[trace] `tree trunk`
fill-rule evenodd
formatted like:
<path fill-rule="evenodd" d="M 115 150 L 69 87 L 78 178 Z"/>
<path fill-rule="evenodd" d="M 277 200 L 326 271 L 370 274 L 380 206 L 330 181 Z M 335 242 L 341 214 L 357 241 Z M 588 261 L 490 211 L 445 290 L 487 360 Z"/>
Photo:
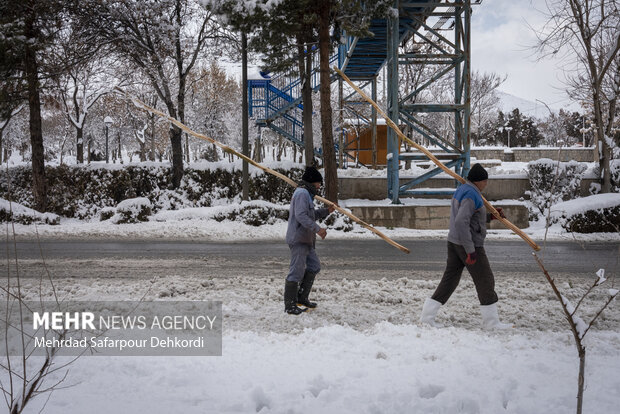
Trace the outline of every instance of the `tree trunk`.
<path fill-rule="evenodd" d="M 169 133 L 171 145 L 172 159 L 172 184 L 175 189 L 179 187 L 184 173 L 183 166 L 182 134 L 182 130 L 175 126 L 169 129 Z"/>
<path fill-rule="evenodd" d="M 325 197 L 332 202 L 337 202 L 338 196 L 338 184 L 336 162 L 333 135 L 332 117 L 331 96 L 331 81 L 329 64 L 330 42 L 330 35 L 329 31 L 330 25 L 331 0 L 320 0 L 320 9 L 319 41 L 320 59 L 320 89 L 321 111 L 321 126 L 323 153 L 323 162 L 325 178 Z"/>
<path fill-rule="evenodd" d="M 185 145 L 186 159 L 186 163 L 189 164 L 190 162 L 189 142 L 188 134 L 185 134 Z"/>
<path fill-rule="evenodd" d="M 596 84 L 594 86 L 593 100 L 594 106 L 594 119 L 596 127 L 596 132 L 597 142 L 596 146 L 599 159 L 600 178 L 601 186 L 601 193 L 608 193 L 611 191 L 610 168 L 609 158 L 610 156 L 610 149 L 605 139 L 605 131 L 601 103 L 600 86 Z"/>
<path fill-rule="evenodd" d="M 122 152 L 121 135 L 120 129 L 117 134 L 118 142 L 118 153 L 119 163 L 122 164 L 123 164 Z"/>
<path fill-rule="evenodd" d="M 77 128 L 76 141 L 76 150 L 77 152 L 76 157 L 77 163 L 83 164 L 82 163 L 84 162 L 83 151 L 83 129 L 81 128 Z"/>
<path fill-rule="evenodd" d="M 38 73 L 38 65 L 36 58 L 35 51 L 30 43 L 27 43 L 25 49 L 25 72 L 28 88 L 29 118 L 30 137 L 32 152 L 32 165 L 34 208 L 41 212 L 45 212 L 47 205 L 46 191 L 47 189 L 44 164 L 44 152 L 41 117 L 41 105 L 39 92 Z M 29 17 L 26 22 L 27 27 L 26 32 L 27 37 L 34 38 L 34 21 Z"/>
<path fill-rule="evenodd" d="M 150 119 L 151 127 L 150 126 L 151 131 L 150 138 L 150 149 L 149 160 L 151 161 L 155 161 L 155 117 L 154 113 L 149 115 Z"/>
<path fill-rule="evenodd" d="M 300 75 L 302 82 L 302 101 L 303 111 L 302 115 L 304 131 L 304 148 L 305 162 L 306 166 L 310 166 L 314 165 L 314 144 L 313 140 L 312 111 L 313 107 L 312 102 L 311 72 L 312 68 L 312 54 L 309 47 L 306 54 L 304 51 L 303 37 L 298 36 L 298 63 Z"/>
<path fill-rule="evenodd" d="M 585 381 L 585 369 L 586 349 L 580 344 L 578 344 L 580 365 L 579 363 L 578 387 L 577 400 L 577 414 L 582 414 L 583 398 L 584 389 Z"/>

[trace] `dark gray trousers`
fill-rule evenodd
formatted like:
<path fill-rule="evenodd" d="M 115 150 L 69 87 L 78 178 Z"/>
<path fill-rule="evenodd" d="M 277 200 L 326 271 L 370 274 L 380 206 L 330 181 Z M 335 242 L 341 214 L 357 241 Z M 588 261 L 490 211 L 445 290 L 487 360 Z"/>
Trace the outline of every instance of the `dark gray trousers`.
<path fill-rule="evenodd" d="M 286 278 L 287 281 L 300 282 L 303 280 L 305 271 L 317 274 L 321 269 L 319 260 L 313 245 L 297 243 L 299 244 L 289 245 L 291 256 L 289 272 Z"/>
<path fill-rule="evenodd" d="M 487 257 L 483 247 L 476 247 L 477 259 L 476 263 L 471 266 L 466 265 L 465 262 L 467 255 L 463 247 L 454 243 L 448 242 L 448 255 L 446 268 L 442 278 L 432 298 L 440 303 L 445 304 L 455 290 L 459 283 L 462 273 L 464 267 L 466 267 L 472 277 L 478 296 L 481 305 L 490 305 L 498 301 L 497 295 L 494 289 L 494 277 Z"/>

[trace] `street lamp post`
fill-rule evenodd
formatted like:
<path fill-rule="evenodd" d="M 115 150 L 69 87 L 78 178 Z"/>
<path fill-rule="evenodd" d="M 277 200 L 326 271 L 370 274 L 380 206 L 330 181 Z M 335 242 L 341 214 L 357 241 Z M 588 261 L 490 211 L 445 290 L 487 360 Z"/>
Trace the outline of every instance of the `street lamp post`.
<path fill-rule="evenodd" d="M 514 128 L 507 126 L 506 125 L 505 129 L 508 133 L 508 148 L 510 148 L 510 131 Z"/>
<path fill-rule="evenodd" d="M 107 116 L 104 119 L 105 128 L 106 128 L 105 154 L 106 160 L 106 164 L 109 163 L 109 127 L 113 124 L 113 120 L 111 117 Z"/>

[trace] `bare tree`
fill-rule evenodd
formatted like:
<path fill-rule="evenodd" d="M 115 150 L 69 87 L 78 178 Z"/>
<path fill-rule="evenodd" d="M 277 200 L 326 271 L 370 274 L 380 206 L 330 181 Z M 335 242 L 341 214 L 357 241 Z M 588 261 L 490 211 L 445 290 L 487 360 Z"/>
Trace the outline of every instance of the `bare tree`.
<path fill-rule="evenodd" d="M 506 80 L 507 76 L 502 76 L 493 72 L 488 73 L 484 72 L 473 71 L 471 74 L 470 86 L 471 92 L 471 124 L 472 128 L 475 132 L 476 143 L 483 135 L 482 128 L 492 122 L 496 116 L 500 99 L 496 92 L 497 88 Z"/>
<path fill-rule="evenodd" d="M 591 292 L 606 281 L 605 273 L 605 269 L 600 269 L 596 272 L 597 278 L 593 283 L 578 300 L 574 307 L 569 299 L 560 292 L 553 278 L 545 267 L 542 259 L 533 251 L 532 254 L 561 305 L 563 312 L 571 330 L 577 350 L 579 358 L 578 386 L 577 395 L 577 406 L 576 410 L 577 414 L 582 414 L 583 398 L 585 386 L 585 374 L 586 348 L 584 344 L 584 339 L 586 335 L 603 312 L 611 303 L 619 293 L 618 289 L 610 288 L 608 291 L 609 296 L 600 308 L 592 317 L 589 323 L 586 323 L 577 312 L 580 306 Z M 547 234 L 551 221 L 551 213 L 552 203 L 550 198 L 547 202 L 547 211 L 544 244 L 546 247 Z M 552 183 L 550 193 L 554 193 L 554 187 L 564 185 L 557 180 L 560 176 L 560 160 L 556 165 L 556 171 Z"/>
<path fill-rule="evenodd" d="M 113 88 L 115 81 L 110 83 L 110 79 L 116 79 L 105 69 L 110 66 L 109 59 L 106 59 L 100 43 L 86 37 L 77 24 L 72 21 L 63 31 L 55 45 L 50 52 L 50 59 L 54 61 L 54 66 L 64 68 L 55 72 L 52 77 L 54 88 L 54 97 L 60 104 L 67 119 L 76 131 L 76 158 L 78 163 L 84 163 L 84 146 L 83 139 L 85 122 L 90 108 L 96 103 L 99 98 Z"/>
<path fill-rule="evenodd" d="M 618 72 L 618 52 L 620 48 L 620 12 L 617 1 L 611 0 L 547 0 L 545 15 L 548 21 L 541 30 L 536 32 L 538 39 L 536 49 L 540 56 L 559 55 L 565 60 L 567 84 L 573 96 L 586 97 L 593 114 L 601 178 L 602 192 L 609 192 L 611 188 L 610 160 L 614 143 L 611 137 L 611 130 L 616 113 L 616 103 L 620 86 L 620 76 Z M 615 86 L 606 91 L 603 86 L 607 83 Z M 612 95 L 607 94 L 612 90 Z"/>
<path fill-rule="evenodd" d="M 188 76 L 193 69 L 198 59 L 204 51 L 208 41 L 219 38 L 219 27 L 212 13 L 207 11 L 193 0 L 130 1 L 122 0 L 92 0 L 84 2 L 83 13 L 91 28 L 101 37 L 112 44 L 117 53 L 127 58 L 148 78 L 151 85 L 165 106 L 170 116 L 185 123 L 185 99 Z M 183 155 L 182 132 L 179 128 L 171 126 L 169 133 L 172 152 L 172 183 L 175 188 L 179 186 L 183 175 Z"/>
<path fill-rule="evenodd" d="M 578 300 L 575 306 L 572 305 L 569 299 L 562 294 L 557 287 L 554 280 L 549 274 L 542 261 L 534 252 L 534 256 L 562 307 L 564 314 L 572 332 L 579 357 L 578 390 L 577 395 L 577 414 L 582 413 L 585 378 L 586 348 L 584 344 L 584 338 L 599 317 L 615 298 L 618 294 L 619 290 L 612 288 L 608 290 L 609 296 L 603 304 L 587 324 L 577 313 L 580 306 L 589 294 L 597 287 L 606 281 L 604 269 L 599 269 L 596 274 L 597 278 L 582 296 Z"/>

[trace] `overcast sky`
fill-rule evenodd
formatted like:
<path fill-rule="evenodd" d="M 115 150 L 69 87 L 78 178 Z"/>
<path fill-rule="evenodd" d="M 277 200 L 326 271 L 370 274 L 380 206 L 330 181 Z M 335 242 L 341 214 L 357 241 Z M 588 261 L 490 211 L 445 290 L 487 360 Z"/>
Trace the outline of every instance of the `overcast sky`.
<path fill-rule="evenodd" d="M 530 46 L 535 43 L 536 37 L 527 24 L 539 29 L 545 22 L 545 17 L 534 8 L 543 9 L 545 5 L 545 0 L 483 0 L 482 4 L 473 7 L 472 24 L 472 66 L 473 70 L 490 71 L 508 75 L 506 82 L 499 88 L 503 91 L 531 101 L 539 99 L 545 102 L 553 108 L 563 108 L 571 103 L 564 91 L 563 77 L 558 60 L 546 59 L 538 62 Z M 578 109 L 578 106 L 572 105 L 571 109 Z"/>

